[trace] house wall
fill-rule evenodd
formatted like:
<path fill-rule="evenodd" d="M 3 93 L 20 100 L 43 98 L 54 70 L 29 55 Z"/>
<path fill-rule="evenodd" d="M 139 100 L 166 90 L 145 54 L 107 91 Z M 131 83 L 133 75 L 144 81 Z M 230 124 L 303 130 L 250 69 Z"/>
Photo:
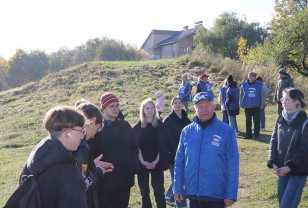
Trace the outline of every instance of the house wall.
<path fill-rule="evenodd" d="M 160 59 L 161 57 L 161 48 L 155 49 L 154 50 L 152 49 L 153 45 L 154 45 L 175 35 L 173 34 L 166 34 L 154 33 L 152 32 L 149 37 L 145 44 L 144 44 L 142 49 L 143 51 L 143 59 L 145 60 Z"/>
<path fill-rule="evenodd" d="M 170 58 L 174 57 L 173 54 L 173 45 L 175 44 L 168 44 L 170 45 L 165 45 L 159 48 L 161 48 L 161 58 Z"/>
<path fill-rule="evenodd" d="M 193 36 L 188 36 L 190 37 L 187 37 L 183 39 L 176 43 L 176 56 L 181 56 L 186 54 L 190 54 L 191 53 L 193 48 L 195 47 L 194 44 L 193 40 Z"/>

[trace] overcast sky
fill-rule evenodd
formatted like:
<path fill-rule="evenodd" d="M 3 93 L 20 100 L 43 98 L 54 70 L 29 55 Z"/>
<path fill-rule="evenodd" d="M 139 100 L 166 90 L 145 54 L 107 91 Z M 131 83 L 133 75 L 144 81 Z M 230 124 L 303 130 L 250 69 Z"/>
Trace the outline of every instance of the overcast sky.
<path fill-rule="evenodd" d="M 88 39 L 107 37 L 135 45 L 139 48 L 153 29 L 170 30 L 182 30 L 187 24 L 190 28 L 194 26 L 194 22 L 203 20 L 203 25 L 208 28 L 212 27 L 215 19 L 224 12 L 229 11 L 237 12 L 239 18 L 246 18 L 248 22 L 259 22 L 261 26 L 271 21 L 274 11 L 274 4 L 275 0 L 157 0 L 153 1 L 145 0 L 2 0 L 0 10 L 0 56 L 8 59 L 14 55 L 16 49 L 20 48 L 27 51 L 34 50 L 42 50 L 48 53 L 55 52 L 60 48 L 64 46 L 72 49 L 79 45 L 84 44 Z"/>

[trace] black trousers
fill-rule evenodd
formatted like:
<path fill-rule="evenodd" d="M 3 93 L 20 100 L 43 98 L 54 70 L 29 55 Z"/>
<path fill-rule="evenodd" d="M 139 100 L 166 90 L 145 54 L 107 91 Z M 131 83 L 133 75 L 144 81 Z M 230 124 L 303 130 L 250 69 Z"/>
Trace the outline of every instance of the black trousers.
<path fill-rule="evenodd" d="M 128 189 L 118 190 L 120 191 L 105 192 L 103 191 L 98 198 L 99 204 L 99 208 L 127 208 L 128 206 L 130 194 L 130 188 L 126 188 Z"/>
<path fill-rule="evenodd" d="M 154 192 L 155 199 L 157 207 L 158 208 L 166 208 L 166 204 L 164 190 L 164 179 L 163 170 L 160 170 L 162 169 L 156 167 L 155 169 L 151 170 L 146 169 L 143 165 L 138 174 L 138 184 L 140 189 L 142 202 L 142 208 L 151 208 L 152 206 L 150 197 L 149 178 L 150 172 L 151 174 L 151 184 L 153 188 Z"/>
<path fill-rule="evenodd" d="M 254 128 L 254 136 L 259 137 L 260 131 L 260 109 L 259 107 L 255 107 L 253 108 L 245 108 L 246 124 L 246 137 L 252 138 L 252 118 L 253 116 Z"/>
<path fill-rule="evenodd" d="M 225 206 L 225 204 L 223 200 L 221 201 L 208 201 L 194 200 L 190 200 L 190 208 L 224 208 Z"/>

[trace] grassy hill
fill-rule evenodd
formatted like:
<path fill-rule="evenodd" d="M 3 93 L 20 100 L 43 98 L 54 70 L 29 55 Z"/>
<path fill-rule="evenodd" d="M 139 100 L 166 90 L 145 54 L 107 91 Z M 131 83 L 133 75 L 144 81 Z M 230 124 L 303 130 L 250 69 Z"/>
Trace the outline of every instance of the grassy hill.
<path fill-rule="evenodd" d="M 47 110 L 56 105 L 73 105 L 77 99 L 84 98 L 99 106 L 99 98 L 105 92 L 113 92 L 119 98 L 121 107 L 127 121 L 133 126 L 138 120 L 140 103 L 147 97 L 155 98 L 155 91 L 162 91 L 165 97 L 165 109 L 164 118 L 170 111 L 169 101 L 177 94 L 182 74 L 188 73 L 190 81 L 197 81 L 197 77 L 204 72 L 210 73 L 210 78 L 216 97 L 224 79 L 226 78 L 226 74 L 212 67 L 206 66 L 201 67 L 190 64 L 182 59 L 168 60 L 141 62 L 94 62 L 82 64 L 59 72 L 50 74 L 37 82 L 30 83 L 21 87 L 0 93 L 0 206 L 3 206 L 10 195 L 16 189 L 21 168 L 37 141 L 46 136 L 47 132 L 42 126 L 42 121 Z M 267 122 L 266 126 L 267 132 L 261 133 L 261 142 L 241 139 L 244 134 L 238 135 L 238 141 L 241 161 L 240 174 L 239 197 L 238 202 L 232 207 L 278 207 L 276 195 L 276 177 L 266 166 L 266 162 L 270 137 L 276 116 L 276 106 L 267 106 L 266 111 Z M 138 187 L 134 185 L 130 201 L 130 207 L 140 207 L 140 199 Z M 308 188 L 306 184 L 300 207 L 308 207 Z M 245 128 L 244 115 L 242 111 L 238 118 L 239 129 L 243 133 Z M 169 182 L 169 173 L 165 172 L 165 186 L 167 189 Z M 240 83 L 248 73 L 242 72 L 241 79 L 237 79 Z M 216 114 L 221 118 L 221 113 L 217 109 Z M 193 117 L 194 113 L 190 112 L 189 117 Z"/>

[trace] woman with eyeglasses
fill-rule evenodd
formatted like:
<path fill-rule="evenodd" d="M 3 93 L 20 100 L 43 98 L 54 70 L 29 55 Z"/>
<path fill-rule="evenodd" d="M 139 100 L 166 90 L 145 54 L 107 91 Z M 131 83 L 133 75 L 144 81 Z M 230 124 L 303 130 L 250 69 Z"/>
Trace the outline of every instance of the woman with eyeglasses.
<path fill-rule="evenodd" d="M 47 113 L 43 122 L 44 126 L 49 133 L 47 137 L 41 140 L 33 149 L 28 159 L 23 167 L 20 179 L 21 184 L 23 181 L 24 175 L 33 175 L 38 176 L 44 174 L 40 180 L 39 185 L 39 189 L 41 201 L 41 207 L 48 208 L 65 208 L 70 207 L 79 208 L 83 208 L 87 207 L 86 200 L 86 196 L 85 192 L 86 188 L 84 181 L 76 165 L 76 160 L 71 151 L 76 151 L 81 141 L 85 135 L 84 127 L 85 119 L 82 113 L 72 107 L 64 106 L 60 106 L 50 109 Z"/>
<path fill-rule="evenodd" d="M 267 164 L 269 168 L 273 168 L 274 172 L 278 177 L 278 199 L 280 208 L 296 208 L 299 204 L 308 173 L 308 130 L 307 115 L 304 109 L 306 105 L 303 93 L 299 90 L 295 88 L 289 88 L 284 90 L 283 91 L 283 96 L 281 101 L 283 106 L 282 114 L 278 116 L 272 136 L 269 151 L 269 158 Z"/>
<path fill-rule="evenodd" d="M 149 175 L 151 175 L 151 182 L 154 192 L 155 199 L 157 208 L 165 208 L 166 204 L 164 191 L 164 175 L 163 171 L 168 169 L 170 165 L 170 153 L 171 147 L 169 140 L 171 139 L 168 131 L 164 124 L 160 121 L 154 101 L 150 98 L 146 98 L 141 104 L 140 109 L 140 121 L 133 127 L 134 135 L 138 142 L 139 150 L 139 155 L 140 169 L 137 175 L 138 177 L 138 183 L 140 190 L 142 202 L 142 208 L 148 208 L 152 207 L 150 196 L 149 181 Z"/>
<path fill-rule="evenodd" d="M 101 161 L 103 155 L 101 154 L 100 156 L 93 160 L 90 154 L 90 148 L 87 143 L 89 140 L 94 138 L 95 134 L 101 130 L 103 121 L 101 112 L 98 107 L 84 99 L 81 99 L 75 103 L 75 107 L 79 110 L 83 112 L 83 113 L 87 119 L 84 127 L 84 138 L 81 142 L 77 150 L 73 153 L 77 160 L 77 165 L 82 175 L 86 185 L 87 198 L 87 202 L 88 208 L 93 208 L 98 207 L 98 203 L 97 198 L 95 191 L 98 185 L 103 178 L 104 174 L 107 172 L 112 172 L 114 167 L 111 163 Z"/>

